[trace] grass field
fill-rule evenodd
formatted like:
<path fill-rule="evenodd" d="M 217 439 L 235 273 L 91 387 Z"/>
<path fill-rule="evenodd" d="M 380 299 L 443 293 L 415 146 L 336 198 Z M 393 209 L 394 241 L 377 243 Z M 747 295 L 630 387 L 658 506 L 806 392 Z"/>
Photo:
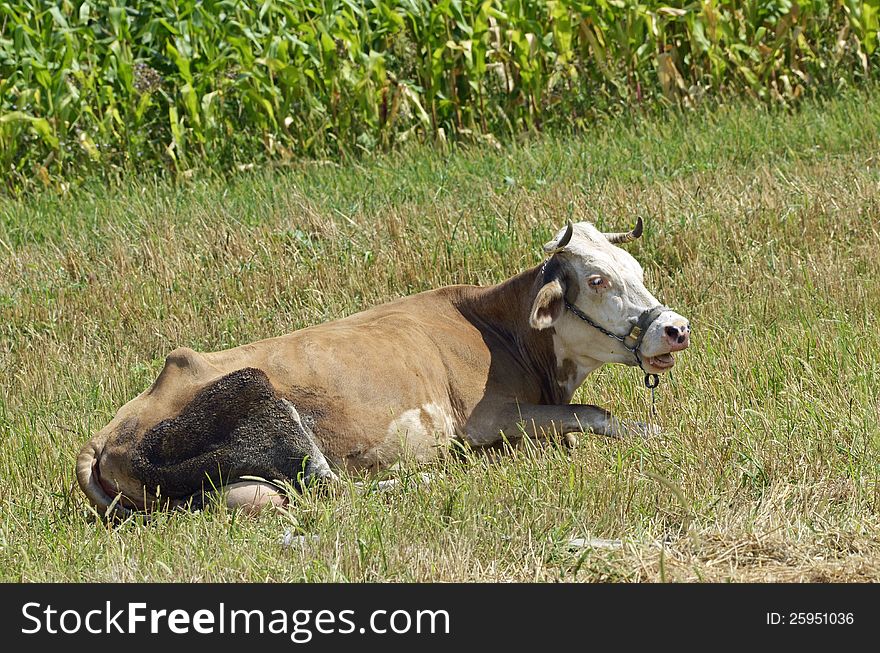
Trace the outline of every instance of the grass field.
<path fill-rule="evenodd" d="M 448 581 L 877 580 L 880 576 L 880 402 L 880 330 L 880 95 L 869 93 L 844 97 L 791 115 L 744 107 L 636 124 L 609 122 L 578 138 L 530 141 L 501 149 L 411 150 L 347 167 L 315 163 L 282 170 L 253 170 L 230 181 L 195 179 L 178 185 L 132 180 L 122 188 L 96 188 L 73 197 L 42 196 L 0 203 L 0 581 Z M 286 513 L 247 518 L 219 508 L 107 525 L 93 518 L 73 476 L 76 451 L 122 404 L 153 381 L 167 352 L 179 345 L 213 351 L 346 315 L 400 295 L 452 283 L 493 283 L 541 260 L 540 245 L 568 218 L 595 220 L 608 230 L 626 228 L 644 215 L 647 233 L 629 248 L 641 260 L 654 295 L 693 320 L 693 344 L 659 388 L 657 418 L 664 435 L 647 441 L 616 441 L 588 435 L 572 450 L 550 446 L 520 448 L 495 462 L 478 455 L 437 464 L 430 486 L 408 481 L 388 492 L 343 491 L 332 497 L 304 496 Z M 650 418 L 650 399 L 633 369 L 606 368 L 588 378 L 575 400 L 605 405 L 624 418 Z M 622 539 L 620 549 L 571 549 L 570 538 Z M 319 537 L 281 544 L 285 532 Z"/>

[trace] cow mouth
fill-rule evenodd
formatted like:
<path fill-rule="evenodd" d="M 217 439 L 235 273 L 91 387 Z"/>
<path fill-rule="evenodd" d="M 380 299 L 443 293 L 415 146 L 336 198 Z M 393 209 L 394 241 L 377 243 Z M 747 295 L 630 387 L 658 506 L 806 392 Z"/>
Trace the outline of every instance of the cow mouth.
<path fill-rule="evenodd" d="M 675 363 L 674 356 L 670 353 L 666 353 L 657 356 L 646 358 L 645 363 L 656 370 L 665 371 L 672 368 Z"/>

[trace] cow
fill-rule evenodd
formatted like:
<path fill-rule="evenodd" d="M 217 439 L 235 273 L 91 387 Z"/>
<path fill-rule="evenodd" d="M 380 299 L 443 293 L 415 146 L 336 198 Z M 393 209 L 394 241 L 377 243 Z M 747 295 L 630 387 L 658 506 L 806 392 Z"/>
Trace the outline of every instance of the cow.
<path fill-rule="evenodd" d="M 340 472 L 373 473 L 391 469 L 402 460 L 431 461 L 455 443 L 479 447 L 497 446 L 499 442 L 588 432 L 613 437 L 645 432 L 645 424 L 624 422 L 598 406 L 569 403 L 586 376 L 608 362 L 637 367 L 654 383 L 675 364 L 673 353 L 689 347 L 690 325 L 686 318 L 663 305 L 645 288 L 641 265 L 619 245 L 641 236 L 642 218 L 629 232 L 603 233 L 589 222 L 568 223 L 544 247 L 544 262 L 494 286 L 453 285 L 401 298 L 343 318 L 219 352 L 199 353 L 183 346 L 171 352 L 154 384 L 120 408 L 113 420 L 80 449 L 76 467 L 77 480 L 90 501 L 105 516 L 172 507 L 198 506 L 218 490 L 230 507 L 255 510 L 287 501 L 278 481 L 297 491 L 315 483 L 338 481 Z"/>

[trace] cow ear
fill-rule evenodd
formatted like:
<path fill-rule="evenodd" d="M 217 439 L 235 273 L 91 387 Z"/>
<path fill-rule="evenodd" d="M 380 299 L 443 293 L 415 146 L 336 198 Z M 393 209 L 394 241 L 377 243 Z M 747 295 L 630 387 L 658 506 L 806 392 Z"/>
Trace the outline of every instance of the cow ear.
<path fill-rule="evenodd" d="M 542 330 L 552 326 L 561 315 L 564 309 L 564 302 L 565 290 L 558 276 L 542 286 L 535 296 L 530 316 L 530 325 L 537 330 Z"/>

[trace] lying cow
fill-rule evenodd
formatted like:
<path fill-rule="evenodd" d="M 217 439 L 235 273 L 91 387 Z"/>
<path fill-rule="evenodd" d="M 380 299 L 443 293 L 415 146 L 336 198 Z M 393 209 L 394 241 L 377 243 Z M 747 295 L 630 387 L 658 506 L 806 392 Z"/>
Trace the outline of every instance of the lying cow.
<path fill-rule="evenodd" d="M 205 491 L 223 487 L 228 505 L 251 509 L 285 500 L 274 485 L 255 479 L 284 480 L 298 487 L 318 479 L 336 479 L 335 470 L 383 471 L 404 458 L 429 461 L 454 439 L 479 447 L 521 437 L 585 432 L 616 436 L 639 429 L 639 425 L 625 424 L 597 406 L 568 403 L 587 375 L 607 362 L 640 367 L 647 376 L 662 373 L 674 366 L 673 353 L 689 346 L 689 321 L 660 304 L 644 286 L 642 268 L 630 254 L 616 246 L 641 235 L 642 219 L 631 232 L 604 234 L 588 223 L 570 224 L 543 247 L 550 256 L 540 265 L 490 287 L 455 285 L 402 298 L 342 319 L 224 351 L 202 354 L 183 347 L 171 352 L 154 385 L 122 407 L 113 420 L 82 448 L 77 461 L 77 478 L 82 489 L 101 513 L 199 503 Z"/>

